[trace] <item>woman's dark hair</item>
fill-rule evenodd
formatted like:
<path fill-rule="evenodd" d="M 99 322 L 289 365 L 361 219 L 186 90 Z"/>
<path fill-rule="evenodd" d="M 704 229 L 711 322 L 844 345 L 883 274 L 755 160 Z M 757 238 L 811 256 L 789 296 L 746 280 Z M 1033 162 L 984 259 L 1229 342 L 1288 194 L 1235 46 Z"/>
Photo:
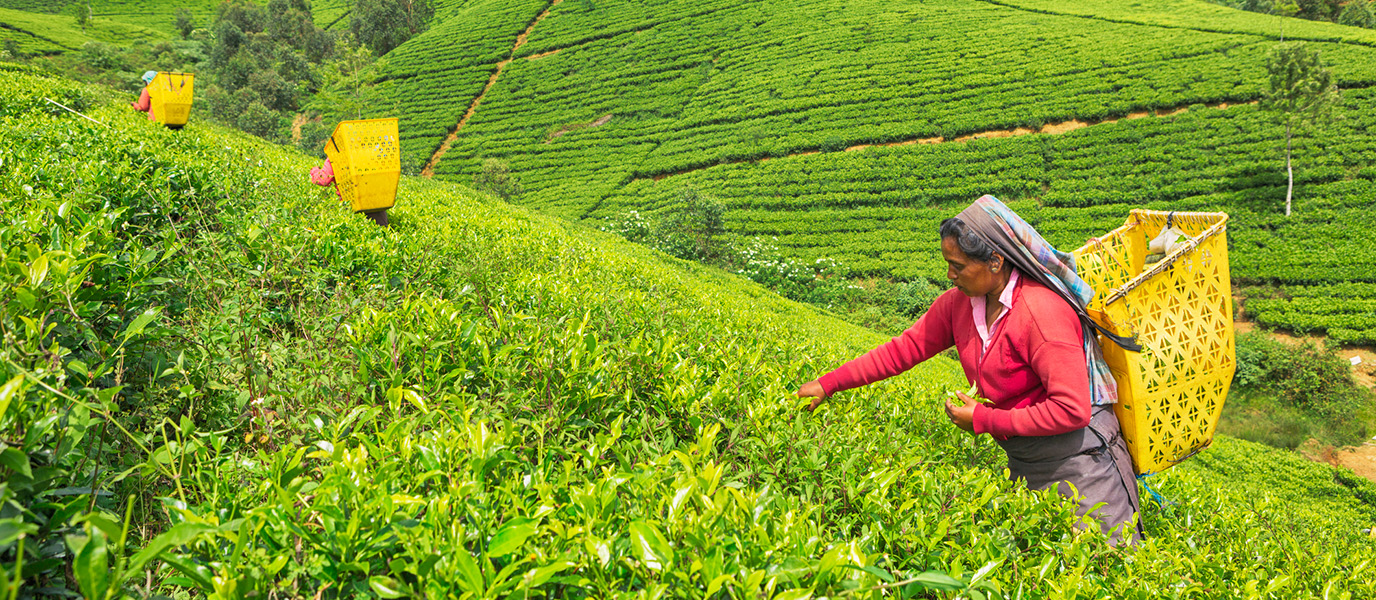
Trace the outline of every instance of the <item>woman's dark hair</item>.
<path fill-rule="evenodd" d="M 952 217 L 944 220 L 940 226 L 940 235 L 943 240 L 947 238 L 954 238 L 960 250 L 972 259 L 982 262 L 990 262 L 995 254 L 995 248 L 986 242 L 975 233 L 958 217 Z"/>

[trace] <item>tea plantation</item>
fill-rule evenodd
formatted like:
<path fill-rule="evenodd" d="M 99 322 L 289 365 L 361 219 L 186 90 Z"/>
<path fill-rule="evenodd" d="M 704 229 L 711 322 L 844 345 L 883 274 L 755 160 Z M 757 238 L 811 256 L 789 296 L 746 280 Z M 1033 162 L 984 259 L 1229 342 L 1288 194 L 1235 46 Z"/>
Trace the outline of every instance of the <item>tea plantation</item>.
<path fill-rule="evenodd" d="M 123 39 L 112 39 L 108 36 L 92 35 L 99 41 L 128 44 L 135 41 L 172 39 L 178 35 L 175 27 L 177 9 L 185 9 L 190 12 L 198 27 L 208 27 L 221 0 L 183 0 L 175 3 L 162 0 L 89 0 L 93 20 L 86 30 L 133 28 L 147 31 L 156 37 L 127 37 Z M 65 36 L 82 34 L 72 15 L 76 8 L 89 3 L 77 0 L 0 0 L 0 8 L 46 15 L 52 24 L 41 29 L 33 30 L 24 28 L 25 19 L 34 19 L 0 10 L 0 39 L 16 35 L 20 29 L 30 37 L 50 38 L 54 30 L 66 30 Z M 345 0 L 319 0 L 311 3 L 315 22 L 319 27 L 339 26 L 340 17 L 347 14 L 352 3 Z M 80 50 L 80 43 L 75 46 L 64 46 L 58 51 Z M 346 18 L 343 23 L 346 29 L 348 24 Z"/>
<path fill-rule="evenodd" d="M 168 36 L 162 32 L 136 25 L 102 19 L 93 20 L 83 32 L 71 16 L 33 12 L 0 7 L 0 40 L 12 40 L 19 51 L 28 54 L 52 54 L 80 50 L 83 44 L 90 42 L 101 42 L 124 45 L 164 39 Z"/>
<path fill-rule="evenodd" d="M 1179 0 L 1123 7 L 1120 2 L 1044 0 L 893 2 L 779 1 L 473 2 L 390 55 L 381 84 L 404 107 L 405 167 L 417 172 L 445 145 L 434 176 L 469 183 L 487 159 L 502 159 L 526 189 L 519 202 L 546 213 L 598 222 L 635 210 L 660 210 L 690 188 L 726 202 L 728 228 L 740 234 L 776 237 L 781 248 L 803 259 L 834 258 L 852 275 L 941 280 L 942 269 L 933 241 L 936 223 L 986 192 L 1010 202 L 1057 243 L 1073 247 L 1120 224 L 1130 208 L 1227 211 L 1232 217 L 1233 273 L 1239 284 L 1299 289 L 1298 296 L 1347 300 L 1324 291 L 1346 282 L 1376 283 L 1373 241 L 1353 224 L 1376 222 L 1376 31 L 1234 10 L 1199 0 Z M 1344 94 L 1335 121 L 1297 136 L 1295 216 L 1284 219 L 1284 128 L 1256 104 L 1266 86 L 1265 57 L 1281 40 L 1302 41 L 1321 52 Z M 1327 333 L 1341 343 L 1376 344 L 1376 314 L 1353 304 L 1319 313 L 1287 294 L 1247 309 L 1250 315 L 1274 326 Z M 450 144 L 444 142 L 493 73 L 500 73 Z M 534 23 L 523 44 L 515 38 Z"/>
<path fill-rule="evenodd" d="M 110 93 L 22 71 L 0 71 L 0 286 L 0 580 L 4 597 L 38 595 L 214 597 L 517 597 L 1368 598 L 1375 595 L 1376 485 L 1283 451 L 1224 438 L 1198 457 L 1151 480 L 1168 502 L 1144 506 L 1145 541 L 1133 550 L 1111 549 L 1097 533 L 1078 532 L 1072 505 L 1005 481 L 999 448 L 947 426 L 940 409 L 945 392 L 966 385 L 956 364 L 941 357 L 890 382 L 839 395 L 815 414 L 800 412 L 795 387 L 884 339 L 715 270 L 665 257 L 590 228 L 501 203 L 452 183 L 404 177 L 390 229 L 380 229 L 337 205 L 332 192 L 307 183 L 311 157 L 198 121 L 175 133 L 148 121 Z M 84 112 L 101 124 L 52 108 L 45 96 Z"/>

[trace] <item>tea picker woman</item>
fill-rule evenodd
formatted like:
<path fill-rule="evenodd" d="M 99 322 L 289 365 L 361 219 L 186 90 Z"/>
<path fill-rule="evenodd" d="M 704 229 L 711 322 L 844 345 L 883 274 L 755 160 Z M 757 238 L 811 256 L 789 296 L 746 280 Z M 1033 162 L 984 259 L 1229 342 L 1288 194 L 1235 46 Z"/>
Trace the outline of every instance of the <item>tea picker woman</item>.
<path fill-rule="evenodd" d="M 335 183 L 334 171 L 330 161 L 327 157 L 321 166 L 312 168 L 310 172 L 310 178 L 313 183 L 320 186 L 328 186 Z M 387 213 L 387 209 L 378 209 L 380 210 L 366 211 L 363 213 L 380 226 L 387 226 L 389 222 Z M 335 192 L 339 193 L 337 187 Z"/>
<path fill-rule="evenodd" d="M 989 433 L 1006 452 L 1011 479 L 1024 479 L 1029 488 L 1039 490 L 1054 487 L 1064 496 L 1076 498 L 1079 515 L 1091 513 L 1114 544 L 1139 540 L 1138 496 L 1130 459 L 1112 405 L 1117 399 L 1116 385 L 1102 357 L 1095 332 L 1130 350 L 1140 349 L 1134 342 L 1102 330 L 1083 310 L 1095 292 L 1075 274 L 1073 257 L 1055 250 L 1031 226 L 992 196 L 985 196 L 940 225 L 941 249 L 954 288 L 941 295 L 914 325 L 895 339 L 800 387 L 798 396 L 814 398 L 809 411 L 830 395 L 895 376 L 954 345 L 964 371 L 985 403 L 959 392 L 945 407 L 946 416 L 955 426 L 978 435 Z"/>
<path fill-rule="evenodd" d="M 154 71 L 146 71 L 142 76 L 144 86 L 141 92 L 139 99 L 131 104 L 134 109 L 140 111 L 147 112 L 149 120 L 156 120 L 151 104 L 149 89 L 157 73 Z"/>

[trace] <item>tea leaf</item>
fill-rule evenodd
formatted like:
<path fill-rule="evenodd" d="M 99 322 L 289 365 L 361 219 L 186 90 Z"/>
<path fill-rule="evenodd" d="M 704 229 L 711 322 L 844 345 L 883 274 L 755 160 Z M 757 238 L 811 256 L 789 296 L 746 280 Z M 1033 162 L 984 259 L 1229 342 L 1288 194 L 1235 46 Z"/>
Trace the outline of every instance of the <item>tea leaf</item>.
<path fill-rule="evenodd" d="M 507 522 L 493 537 L 489 543 L 487 555 L 493 557 L 499 557 L 504 556 L 519 549 L 531 535 L 536 532 L 538 525 L 535 521 L 518 517 Z"/>

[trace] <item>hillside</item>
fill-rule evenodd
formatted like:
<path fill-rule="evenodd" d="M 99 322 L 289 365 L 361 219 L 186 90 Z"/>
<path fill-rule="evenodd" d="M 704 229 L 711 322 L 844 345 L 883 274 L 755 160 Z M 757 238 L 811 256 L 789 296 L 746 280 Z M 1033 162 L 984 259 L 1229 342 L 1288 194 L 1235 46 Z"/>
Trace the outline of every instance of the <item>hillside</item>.
<path fill-rule="evenodd" d="M 742 597 L 880 596 L 883 581 L 909 581 L 905 592 L 940 597 L 1089 597 L 1112 591 L 1144 597 L 1371 597 L 1376 583 L 1359 575 L 1376 555 L 1376 486 L 1283 451 L 1225 438 L 1196 458 L 1151 480 L 1169 502 L 1143 508 L 1148 539 L 1131 553 L 1109 548 L 1099 536 L 1074 533 L 1072 506 L 1005 481 L 998 447 L 947 426 L 939 409 L 945 391 L 966 385 L 953 362 L 939 358 L 889 382 L 839 395 L 815 416 L 799 412 L 794 387 L 883 339 L 718 271 L 668 258 L 580 225 L 510 206 L 450 183 L 404 177 L 391 229 L 380 230 L 333 203 L 331 192 L 306 184 L 307 156 L 196 120 L 177 133 L 150 123 L 106 92 L 21 72 L 5 72 L 12 84 L 0 90 L 1 323 L 7 342 L 0 350 L 0 499 L 25 510 L 5 516 L 6 537 L 0 538 L 0 580 L 14 581 L 15 551 L 26 552 L 26 586 L 72 586 L 60 569 L 70 550 L 74 583 L 89 598 L 110 586 L 231 596 L 341 597 L 345 596 Z M 106 125 L 52 109 L 43 98 L 56 98 Z"/>
<path fill-rule="evenodd" d="M 32 12 L 0 7 L 0 40 L 14 40 L 21 52 L 33 54 L 54 54 L 80 50 L 83 44 L 90 42 L 101 42 L 122 45 L 162 40 L 168 37 L 162 32 L 105 18 L 94 19 L 83 31 L 70 16 Z"/>
<path fill-rule="evenodd" d="M 107 28 L 115 30 L 129 29 L 148 30 L 152 35 L 133 38 L 127 36 L 120 38 L 91 34 L 95 40 L 124 45 L 138 41 L 159 41 L 177 38 L 176 13 L 179 9 L 187 9 L 198 27 L 208 27 L 221 0 L 184 0 L 173 2 L 154 0 L 89 0 L 93 18 L 92 25 L 96 30 Z M 16 34 L 49 39 L 56 30 L 67 36 L 82 34 L 71 13 L 81 2 L 77 0 L 0 0 L 0 13 L 0 40 L 13 36 L 22 41 Z M 352 3 L 346 0 L 318 0 L 310 3 L 315 23 L 321 27 L 338 27 L 342 17 L 348 12 Z M 58 48 L 44 48 L 43 53 L 55 53 L 81 49 L 79 45 L 59 44 Z M 45 19 L 45 26 L 39 30 L 26 29 L 23 24 L 36 18 Z M 22 11 L 31 15 L 17 15 L 9 11 Z M 440 1 L 439 6 L 446 6 L 454 2 Z M 342 22 L 347 29 L 347 18 Z"/>
<path fill-rule="evenodd" d="M 1197 0 L 1120 7 L 1119 3 L 1030 0 L 903 4 L 825 0 L 736 2 L 530 2 L 471 2 L 388 56 L 379 82 L 402 106 L 406 167 L 469 183 L 487 158 L 503 159 L 527 189 L 520 202 L 547 213 L 597 222 L 633 210 L 659 210 L 690 187 L 726 202 L 728 227 L 741 234 L 777 237 L 783 248 L 804 259 L 835 258 L 852 274 L 941 280 L 943 267 L 932 245 L 936 223 L 985 192 L 1006 200 L 1058 244 L 1073 247 L 1118 225 L 1131 207 L 1230 212 L 1234 278 L 1242 285 L 1280 286 L 1279 298 L 1247 305 L 1250 315 L 1269 325 L 1321 332 L 1345 343 L 1376 344 L 1376 314 L 1343 286 L 1373 287 L 1376 243 L 1350 224 L 1376 220 L 1376 31 L 1236 11 Z M 1283 36 L 1319 49 L 1345 94 L 1336 123 L 1296 138 L 1296 215 L 1284 219 L 1284 130 L 1255 106 L 1265 84 L 1264 58 Z"/>

